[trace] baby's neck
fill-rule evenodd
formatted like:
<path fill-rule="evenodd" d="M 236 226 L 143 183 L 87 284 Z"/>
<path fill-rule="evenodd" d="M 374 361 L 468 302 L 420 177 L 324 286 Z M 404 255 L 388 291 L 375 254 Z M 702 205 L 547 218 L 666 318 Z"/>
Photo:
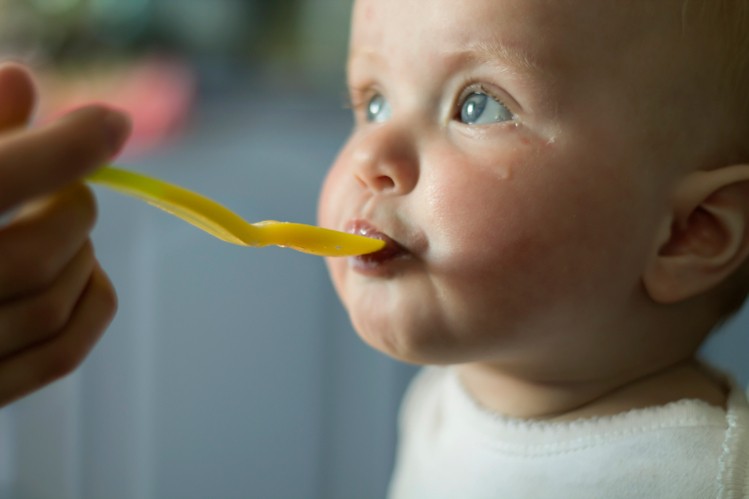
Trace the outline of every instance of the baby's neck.
<path fill-rule="evenodd" d="M 459 376 L 466 389 L 479 404 L 492 411 L 506 416 L 525 419 L 566 420 L 613 415 L 630 410 L 662 405 L 684 399 L 697 399 L 718 407 L 725 407 L 727 389 L 693 358 L 672 365 L 625 379 L 608 379 L 563 383 L 539 383 L 505 374 L 494 367 L 481 364 L 466 364 L 457 367 Z"/>

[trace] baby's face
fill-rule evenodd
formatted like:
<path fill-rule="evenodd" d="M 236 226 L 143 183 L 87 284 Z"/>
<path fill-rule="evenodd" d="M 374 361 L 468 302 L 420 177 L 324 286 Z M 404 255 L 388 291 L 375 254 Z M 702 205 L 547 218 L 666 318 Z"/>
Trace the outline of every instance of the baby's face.
<path fill-rule="evenodd" d="M 592 349 L 616 343 L 604 333 L 624 312 L 640 291 L 640 275 L 652 250 L 665 205 L 665 193 L 671 179 L 661 157 L 673 123 L 653 111 L 651 97 L 667 95 L 668 65 L 674 60 L 669 35 L 679 27 L 664 24 L 659 8 L 628 8 L 630 2 L 591 0 L 358 0 L 355 5 L 349 65 L 349 81 L 357 124 L 326 179 L 318 212 L 321 225 L 385 238 L 389 248 L 370 257 L 328 260 L 333 280 L 358 332 L 371 345 L 399 359 L 422 363 L 453 363 L 483 360 L 518 361 L 542 351 L 551 356 L 587 344 Z"/>

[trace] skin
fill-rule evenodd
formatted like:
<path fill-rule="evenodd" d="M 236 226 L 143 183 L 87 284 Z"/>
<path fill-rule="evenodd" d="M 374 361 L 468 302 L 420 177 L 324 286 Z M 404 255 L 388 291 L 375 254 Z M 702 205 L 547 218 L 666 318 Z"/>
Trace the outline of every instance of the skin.
<path fill-rule="evenodd" d="M 37 100 L 31 75 L 23 67 L 13 64 L 0 66 L 0 211 L 5 221 L 0 227 L 0 406 L 7 404 L 71 372 L 81 363 L 103 332 L 115 313 L 116 299 L 114 289 L 96 259 L 89 236 L 95 220 L 96 208 L 92 193 L 79 179 L 112 157 L 122 147 L 130 127 L 128 119 L 120 113 L 98 106 L 90 106 L 74 112 L 53 123 L 33 129 L 25 129 Z"/>
<path fill-rule="evenodd" d="M 358 0 L 354 8 L 348 77 L 357 123 L 325 181 L 319 207 L 320 225 L 388 238 L 406 249 L 395 258 L 328 260 L 331 277 L 358 333 L 367 343 L 395 358 L 419 364 L 456 364 L 465 387 L 486 407 L 514 417 L 560 419 L 606 414 L 693 397 L 722 406 L 725 391 L 700 369 L 692 357 L 715 319 L 708 307 L 687 299 L 667 306 L 654 302 L 641 282 L 658 254 L 672 215 L 669 200 L 685 174 L 700 168 L 720 130 L 710 130 L 700 123 L 717 123 L 722 107 L 706 105 L 698 123 L 690 113 L 701 96 L 702 75 L 688 59 L 696 54 L 680 37 L 679 3 L 519 0 L 434 0 L 427 9 L 417 0 Z M 459 120 L 466 96 L 478 90 L 505 104 L 513 118 L 484 124 L 468 124 Z M 369 104 L 380 96 L 391 110 L 372 119 L 367 113 Z"/>

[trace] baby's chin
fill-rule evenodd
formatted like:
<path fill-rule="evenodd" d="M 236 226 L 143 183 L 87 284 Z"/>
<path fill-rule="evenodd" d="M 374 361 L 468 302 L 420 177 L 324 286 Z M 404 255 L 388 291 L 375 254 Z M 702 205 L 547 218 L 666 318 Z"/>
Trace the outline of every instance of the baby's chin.
<path fill-rule="evenodd" d="M 461 350 L 450 345 L 450 341 L 445 341 L 445 334 L 438 329 L 431 327 L 396 324 L 392 323 L 391 317 L 357 319 L 353 314 L 351 318 L 354 329 L 360 338 L 370 347 L 396 360 L 410 364 L 423 365 L 445 365 L 466 362 L 472 359 L 461 357 Z"/>

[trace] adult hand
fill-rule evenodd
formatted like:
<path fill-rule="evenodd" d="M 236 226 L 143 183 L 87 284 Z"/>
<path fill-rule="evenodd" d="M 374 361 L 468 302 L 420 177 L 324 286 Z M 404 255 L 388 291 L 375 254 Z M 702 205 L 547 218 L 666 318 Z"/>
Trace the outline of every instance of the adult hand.
<path fill-rule="evenodd" d="M 101 106 L 91 106 L 78 110 L 48 125 L 34 129 L 26 128 L 35 104 L 36 96 L 31 76 L 23 67 L 13 64 L 0 66 L 0 216 L 12 219 L 0 227 L 0 406 L 7 404 L 71 372 L 81 363 L 110 322 L 116 309 L 116 298 L 113 287 L 96 260 L 89 236 L 95 220 L 96 208 L 92 193 L 81 181 L 82 177 L 107 161 L 122 147 L 130 128 L 128 119 L 120 113 Z"/>

